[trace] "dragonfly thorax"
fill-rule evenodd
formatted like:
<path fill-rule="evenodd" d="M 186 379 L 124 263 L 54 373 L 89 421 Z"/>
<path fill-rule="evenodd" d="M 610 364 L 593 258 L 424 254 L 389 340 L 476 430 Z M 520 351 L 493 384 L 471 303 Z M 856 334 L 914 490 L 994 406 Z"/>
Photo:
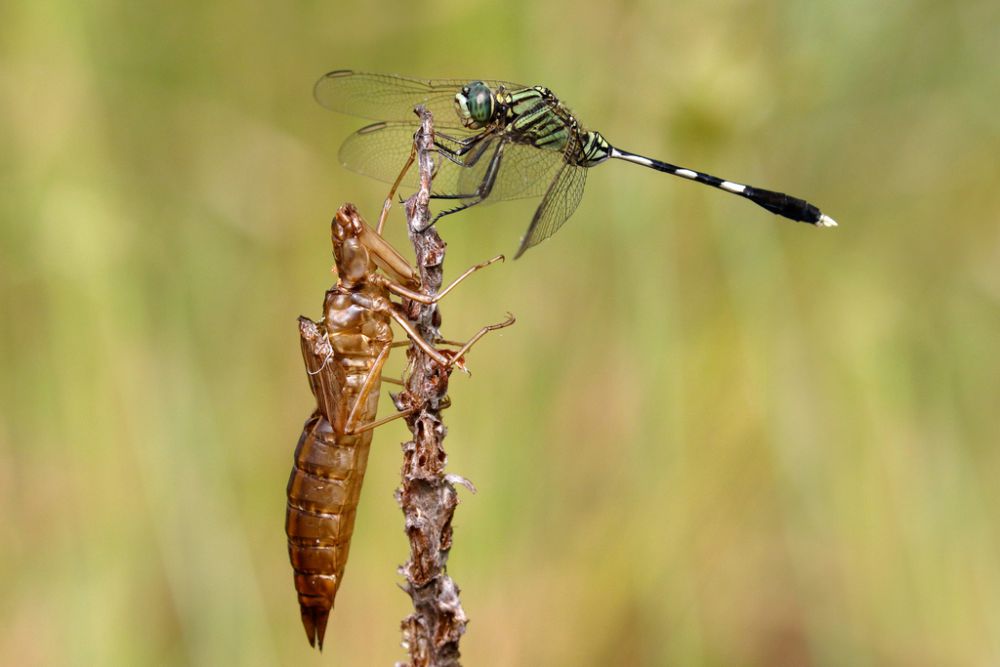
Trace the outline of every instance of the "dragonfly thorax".
<path fill-rule="evenodd" d="M 455 96 L 455 109 L 463 125 L 471 129 L 480 129 L 486 126 L 492 119 L 496 110 L 496 100 L 493 92 L 487 85 L 480 81 L 475 81 L 464 86 Z"/>

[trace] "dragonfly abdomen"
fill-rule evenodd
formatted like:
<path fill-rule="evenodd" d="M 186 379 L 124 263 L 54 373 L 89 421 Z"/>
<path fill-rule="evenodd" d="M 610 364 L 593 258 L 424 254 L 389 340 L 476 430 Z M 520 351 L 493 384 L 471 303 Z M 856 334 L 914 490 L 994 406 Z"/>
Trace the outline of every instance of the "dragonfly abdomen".
<path fill-rule="evenodd" d="M 837 227 L 836 221 L 821 212 L 819 208 L 805 200 L 782 193 L 734 182 L 708 174 L 664 162 L 619 149 L 610 147 L 610 156 L 707 185 L 729 193 L 741 196 L 773 213 L 791 220 L 812 224 L 819 227 Z"/>

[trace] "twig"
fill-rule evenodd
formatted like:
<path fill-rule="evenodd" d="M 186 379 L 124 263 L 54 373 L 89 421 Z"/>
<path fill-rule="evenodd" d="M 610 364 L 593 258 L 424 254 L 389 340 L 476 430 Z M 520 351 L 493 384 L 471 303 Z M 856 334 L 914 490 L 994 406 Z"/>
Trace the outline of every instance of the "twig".
<path fill-rule="evenodd" d="M 459 589 L 445 571 L 452 542 L 452 519 L 458 500 L 455 488 L 445 470 L 447 456 L 443 446 L 446 429 L 440 418 L 440 409 L 445 406 L 450 370 L 445 370 L 415 345 L 408 348 L 409 376 L 404 391 L 395 397 L 397 408 L 421 407 L 420 411 L 406 420 L 414 438 L 403 445 L 402 487 L 395 494 L 405 516 L 405 527 L 410 543 L 410 560 L 399 569 L 406 581 L 402 587 L 411 597 L 414 609 L 412 614 L 402 621 L 403 645 L 409 652 L 409 663 L 397 663 L 397 667 L 454 667 L 460 665 L 459 641 L 466 628 L 467 619 L 459 598 Z M 433 171 L 433 130 L 431 113 L 420 107 L 421 126 L 416 136 L 420 188 L 405 204 L 410 239 L 415 251 L 423 290 L 429 294 L 435 294 L 441 287 L 445 244 L 430 223 L 429 204 Z M 425 306 L 409 301 L 409 316 L 424 340 L 439 340 L 440 315 L 436 305 Z"/>

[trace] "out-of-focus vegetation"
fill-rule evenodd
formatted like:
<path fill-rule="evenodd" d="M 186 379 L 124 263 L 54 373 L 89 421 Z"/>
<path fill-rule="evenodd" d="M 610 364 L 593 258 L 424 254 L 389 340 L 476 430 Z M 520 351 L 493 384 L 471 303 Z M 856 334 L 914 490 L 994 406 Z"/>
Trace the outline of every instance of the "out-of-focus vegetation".
<path fill-rule="evenodd" d="M 2 4 L 0 19 L 0 661 L 3 665 L 272 664 L 384 665 L 400 658 L 398 622 L 408 611 L 394 569 L 408 553 L 394 497 L 405 429 L 397 422 L 376 435 L 348 570 L 321 657 L 311 656 L 300 624 L 283 535 L 284 488 L 296 439 L 312 405 L 298 350 L 296 315 L 318 316 L 329 273 L 328 220 L 341 201 L 352 200 L 374 218 L 386 188 L 339 168 L 336 147 L 362 121 L 328 114 L 309 97 L 312 84 L 325 70 L 343 67 L 424 76 L 491 77 L 548 85 L 614 143 L 680 164 L 809 198 L 842 223 L 830 232 L 779 220 L 743 200 L 623 163 L 594 168 L 581 208 L 560 233 L 522 258 L 474 276 L 443 305 L 447 333 L 458 339 L 511 310 L 519 323 L 478 346 L 469 361 L 474 378 L 455 377 L 449 413 L 451 469 L 475 481 L 480 494 L 462 496 L 451 568 L 472 621 L 462 649 L 469 665 L 983 665 L 1000 663 L 1000 120 L 1000 5 L 993 1 L 602 3 L 551 2 L 192 3 L 42 0 Z M 515 248 L 535 202 L 486 206 L 442 222 L 451 276 L 469 264 Z M 399 216 L 389 237 L 406 249 Z"/>

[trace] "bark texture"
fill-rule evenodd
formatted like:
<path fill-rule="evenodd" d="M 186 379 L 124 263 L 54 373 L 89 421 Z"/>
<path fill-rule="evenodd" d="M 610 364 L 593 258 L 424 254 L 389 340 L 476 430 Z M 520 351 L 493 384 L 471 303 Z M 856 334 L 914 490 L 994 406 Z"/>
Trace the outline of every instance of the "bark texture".
<path fill-rule="evenodd" d="M 442 444 L 447 431 L 439 414 L 446 401 L 450 370 L 445 370 L 415 345 L 408 348 L 409 376 L 405 389 L 394 398 L 398 409 L 421 408 L 407 422 L 414 437 L 403 445 L 402 487 L 395 493 L 405 518 L 405 529 L 410 542 L 410 559 L 399 570 L 406 580 L 402 587 L 411 597 L 414 610 L 401 624 L 404 648 L 409 652 L 409 662 L 397 663 L 397 667 L 452 667 L 460 665 L 459 643 L 468 622 L 459 598 L 459 588 L 447 574 L 446 566 L 452 543 L 452 520 L 458 499 L 453 481 L 467 482 L 444 472 L 448 457 Z M 446 245 L 430 222 L 429 204 L 433 171 L 433 127 L 430 113 L 420 108 L 421 126 L 416 137 L 420 188 L 405 204 L 410 239 L 414 248 L 423 289 L 429 295 L 441 288 Z M 425 340 L 438 341 L 441 318 L 437 306 L 408 302 L 408 314 Z"/>

